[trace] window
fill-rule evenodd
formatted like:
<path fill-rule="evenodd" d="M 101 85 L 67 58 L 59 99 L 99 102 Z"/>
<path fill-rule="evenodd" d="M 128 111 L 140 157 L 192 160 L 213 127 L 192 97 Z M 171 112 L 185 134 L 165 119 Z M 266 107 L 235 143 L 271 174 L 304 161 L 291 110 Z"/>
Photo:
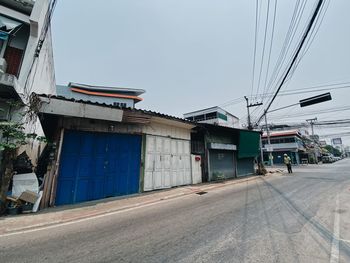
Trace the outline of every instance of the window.
<path fill-rule="evenodd" d="M 293 138 L 285 138 L 285 142 L 287 143 L 291 143 L 295 142 L 295 139 Z"/>
<path fill-rule="evenodd" d="M 205 116 L 203 115 L 196 115 L 198 116 L 194 116 L 194 120 L 196 121 L 200 121 L 205 120 Z"/>
<path fill-rule="evenodd" d="M 217 112 L 211 112 L 213 113 L 208 113 L 205 115 L 205 119 L 208 120 L 217 118 Z"/>
<path fill-rule="evenodd" d="M 124 108 L 128 107 L 127 106 L 127 104 L 125 103 L 118 102 L 114 102 L 113 105 L 117 107 Z"/>

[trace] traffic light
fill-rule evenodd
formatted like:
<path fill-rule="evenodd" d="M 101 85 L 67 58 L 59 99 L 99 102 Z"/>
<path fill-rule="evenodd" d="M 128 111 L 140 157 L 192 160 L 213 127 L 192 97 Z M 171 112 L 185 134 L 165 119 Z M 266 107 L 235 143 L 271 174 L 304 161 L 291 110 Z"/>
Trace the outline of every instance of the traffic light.
<path fill-rule="evenodd" d="M 319 103 L 327 101 L 332 100 L 331 94 L 329 92 L 324 94 L 323 94 L 312 97 L 305 99 L 299 101 L 300 107 L 303 107 Z"/>

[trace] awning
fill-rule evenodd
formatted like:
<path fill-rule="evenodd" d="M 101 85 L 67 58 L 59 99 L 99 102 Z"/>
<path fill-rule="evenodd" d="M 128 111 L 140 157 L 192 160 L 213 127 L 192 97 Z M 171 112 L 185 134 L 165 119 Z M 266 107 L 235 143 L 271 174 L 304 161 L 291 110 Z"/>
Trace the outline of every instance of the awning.
<path fill-rule="evenodd" d="M 12 31 L 16 28 L 22 24 L 22 23 L 8 18 L 0 15 L 0 30 L 1 34 L 0 35 L 1 39 L 4 39 L 4 36 L 6 36 L 6 34 L 11 34 Z"/>
<path fill-rule="evenodd" d="M 259 155 L 259 147 L 260 135 L 258 132 L 246 131 L 241 130 L 240 132 L 239 139 L 238 158 L 253 158 Z"/>

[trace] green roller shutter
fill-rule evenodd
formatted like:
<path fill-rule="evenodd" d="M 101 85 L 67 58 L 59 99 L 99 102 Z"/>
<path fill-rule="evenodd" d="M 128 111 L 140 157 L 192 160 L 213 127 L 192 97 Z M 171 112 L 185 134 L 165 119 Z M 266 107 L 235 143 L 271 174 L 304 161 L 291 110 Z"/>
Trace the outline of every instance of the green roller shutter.
<path fill-rule="evenodd" d="M 238 156 L 239 159 L 244 158 L 255 157 L 259 155 L 259 150 L 260 134 L 257 132 L 247 131 L 241 130 L 240 133 L 239 137 Z"/>

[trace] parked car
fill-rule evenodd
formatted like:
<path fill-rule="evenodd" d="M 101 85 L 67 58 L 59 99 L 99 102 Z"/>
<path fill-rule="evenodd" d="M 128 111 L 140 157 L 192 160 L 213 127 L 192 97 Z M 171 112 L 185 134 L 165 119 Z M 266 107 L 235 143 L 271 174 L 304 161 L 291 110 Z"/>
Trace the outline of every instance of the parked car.
<path fill-rule="evenodd" d="M 334 162 L 332 157 L 330 156 L 323 156 L 322 158 L 322 162 L 325 163 L 330 163 Z"/>

